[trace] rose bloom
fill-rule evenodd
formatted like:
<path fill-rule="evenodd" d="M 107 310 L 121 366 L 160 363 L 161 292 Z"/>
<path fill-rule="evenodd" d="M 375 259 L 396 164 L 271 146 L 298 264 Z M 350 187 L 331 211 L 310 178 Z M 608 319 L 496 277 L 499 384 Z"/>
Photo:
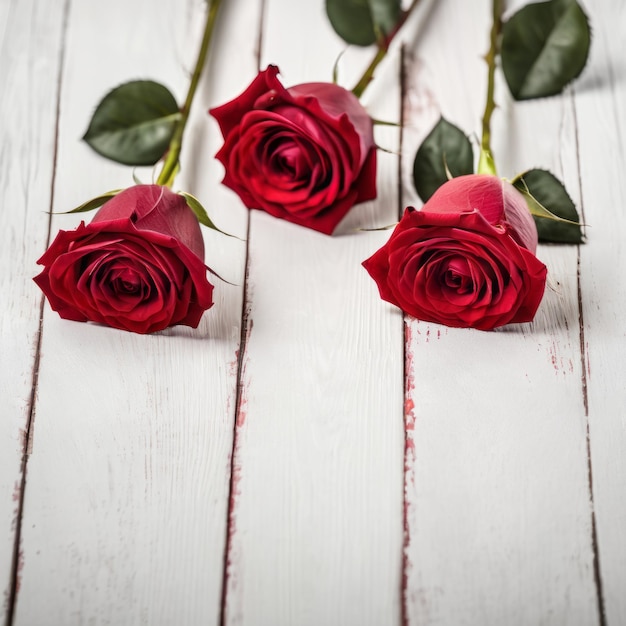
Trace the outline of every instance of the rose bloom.
<path fill-rule="evenodd" d="M 264 210 L 272 215 L 327 234 L 331 233 L 354 204 L 376 198 L 376 151 L 374 143 L 372 120 L 354 95 L 338 85 L 327 83 L 307 83 L 285 89 L 277 77 L 278 68 L 271 65 L 261 72 L 247 89 L 231 102 L 210 110 L 219 125 L 225 140 L 216 157 L 226 167 L 223 184 L 236 192 L 248 208 Z"/>
<path fill-rule="evenodd" d="M 138 185 L 122 191 L 102 206 L 88 225 L 83 222 L 73 231 L 61 231 L 38 262 L 45 269 L 34 279 L 47 297 L 52 308 L 64 319 L 97 322 L 120 329 L 141 333 L 150 333 L 178 324 L 197 327 L 204 311 L 212 306 L 212 285 L 207 281 L 204 260 L 204 245 L 199 223 L 183 197 L 162 186 L 152 185 Z"/>
<path fill-rule="evenodd" d="M 537 230 L 524 198 L 512 185 L 494 176 L 486 175 L 468 175 L 455 178 L 442 185 L 426 203 L 420 212 L 409 206 L 386 244 L 363 264 L 378 286 L 382 298 L 418 319 L 444 324 L 453 327 L 470 327 L 487 330 L 510 323 L 528 322 L 533 319 L 544 292 L 547 269 L 536 257 Z"/>

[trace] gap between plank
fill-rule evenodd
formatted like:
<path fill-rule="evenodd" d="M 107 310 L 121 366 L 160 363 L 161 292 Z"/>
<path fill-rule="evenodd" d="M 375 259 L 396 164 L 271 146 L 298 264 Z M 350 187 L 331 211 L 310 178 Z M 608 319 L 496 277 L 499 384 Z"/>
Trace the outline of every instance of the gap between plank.
<path fill-rule="evenodd" d="M 408 514 L 409 500 L 407 496 L 407 491 L 409 487 L 409 464 L 414 461 L 414 443 L 407 427 L 407 412 L 412 382 L 412 356 L 409 345 L 410 337 L 410 329 L 405 315 L 402 323 L 403 341 L 403 378 L 402 382 L 403 396 L 403 412 L 402 419 L 404 434 L 403 474 L 403 503 L 402 507 L 403 525 L 403 536 L 401 565 L 400 610 L 401 626 L 408 626 L 408 577 L 409 561 L 408 552 L 410 540 L 410 528 Z M 397 218 L 401 219 L 403 211 L 403 179 L 402 162 L 404 139 L 404 127 L 406 110 L 405 101 L 407 94 L 407 81 L 406 48 L 404 44 L 400 47 L 400 125 L 398 169 L 397 176 L 398 182 L 397 193 L 398 203 Z"/>
<path fill-rule="evenodd" d="M 239 432 L 240 418 L 244 401 L 244 375 L 245 359 L 247 355 L 247 346 L 252 326 L 249 301 L 248 284 L 250 269 L 250 246 L 251 222 L 250 212 L 248 209 L 246 235 L 246 250 L 244 264 L 244 276 L 241 318 L 241 330 L 238 355 L 236 376 L 237 382 L 230 465 L 230 474 L 229 483 L 225 540 L 223 562 L 221 600 L 220 604 L 219 621 L 220 626 L 226 626 L 230 558 L 232 547 L 232 540 L 235 530 L 235 514 L 238 476 L 237 461 L 239 446 Z M 256 66 L 257 72 L 261 71 L 261 62 L 263 47 L 263 35 L 266 11 L 266 0 L 260 0 L 260 11 L 257 40 L 255 46 Z"/>
<path fill-rule="evenodd" d="M 577 286 L 579 329 L 579 338 L 581 361 L 581 382 L 585 419 L 588 487 L 591 506 L 591 541 L 592 547 L 594 580 L 596 592 L 599 626 L 607 626 L 605 603 L 601 571 L 593 485 L 593 477 L 588 396 L 587 357 L 581 278 L 581 248 L 580 243 L 577 247 Z M 583 225 L 584 235 L 586 222 L 584 208 L 580 158 L 580 150 L 575 93 L 573 89 L 571 94 L 575 133 L 576 158 L 579 194 L 581 209 L 580 219 Z"/>
<path fill-rule="evenodd" d="M 595 503 L 593 487 L 593 475 L 591 449 L 586 367 L 587 356 L 585 343 L 584 322 L 581 283 L 581 261 L 580 246 L 578 246 L 577 257 L 577 281 L 579 324 L 579 336 L 581 359 L 581 378 L 585 418 L 587 467 L 588 487 L 591 506 L 591 536 L 594 578 L 598 609 L 598 620 L 599 626 L 607 626 L 603 588 L 601 573 L 597 528 L 595 510 Z"/>
<path fill-rule="evenodd" d="M 237 368 L 236 375 L 237 381 L 230 465 L 226 528 L 223 561 L 221 599 L 219 617 L 219 626 L 226 626 L 226 610 L 228 594 L 229 568 L 231 561 L 232 540 L 235 530 L 235 511 L 238 492 L 237 485 L 240 477 L 240 473 L 237 465 L 239 452 L 239 429 L 242 422 L 242 415 L 245 410 L 245 394 L 244 385 L 245 361 L 247 354 L 247 346 L 252 326 L 248 296 L 249 262 L 249 243 L 247 243 L 246 250 L 241 319 L 241 330 L 237 361 Z M 249 242 L 250 232 L 250 215 L 248 214 L 246 241 Z"/>
<path fill-rule="evenodd" d="M 15 612 L 20 583 L 20 571 L 23 565 L 20 547 L 21 542 L 27 475 L 27 466 L 31 450 L 33 433 L 42 341 L 44 308 L 45 298 L 43 293 L 40 298 L 39 311 L 39 319 L 36 339 L 31 390 L 28 407 L 28 415 L 24 434 L 22 459 L 20 464 L 19 495 L 16 517 L 16 523 L 13 554 L 12 558 L 6 624 L 12 626 L 14 622 Z M 60 47 L 58 60 L 59 64 L 56 83 L 57 88 L 55 106 L 55 114 L 53 156 L 50 190 L 49 211 L 45 246 L 46 250 L 50 243 L 52 230 L 53 208 L 57 175 L 60 120 L 61 96 L 66 48 L 66 38 L 68 27 L 71 0 L 65 0 L 63 6 Z"/>

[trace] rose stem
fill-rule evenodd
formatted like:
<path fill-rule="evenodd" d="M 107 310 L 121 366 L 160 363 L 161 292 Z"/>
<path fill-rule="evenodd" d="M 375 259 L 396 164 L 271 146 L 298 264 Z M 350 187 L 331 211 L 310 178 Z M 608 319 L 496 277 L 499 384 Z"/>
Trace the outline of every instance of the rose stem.
<path fill-rule="evenodd" d="M 490 49 L 485 57 L 488 67 L 487 95 L 484 113 L 482 119 L 482 128 L 481 147 L 477 173 L 496 175 L 497 171 L 491 147 L 491 117 L 496 105 L 494 100 L 495 80 L 496 59 L 499 52 L 499 37 L 502 25 L 502 16 L 503 4 L 502 0 L 493 0 L 493 18 L 490 36 Z"/>
<path fill-rule="evenodd" d="M 188 120 L 191 107 L 207 56 L 208 51 L 217 15 L 221 0 L 208 0 L 208 8 L 203 37 L 185 101 L 180 111 L 181 115 L 175 127 L 174 131 L 162 169 L 157 179 L 156 184 L 170 187 L 173 183 L 178 169 L 184 131 Z"/>
<path fill-rule="evenodd" d="M 419 2 L 419 0 L 414 0 L 409 8 L 403 12 L 393 31 L 387 37 L 381 37 L 378 43 L 378 49 L 373 59 L 351 92 L 359 99 L 373 78 L 376 68 L 386 55 L 392 40 L 406 21 L 413 10 Z"/>

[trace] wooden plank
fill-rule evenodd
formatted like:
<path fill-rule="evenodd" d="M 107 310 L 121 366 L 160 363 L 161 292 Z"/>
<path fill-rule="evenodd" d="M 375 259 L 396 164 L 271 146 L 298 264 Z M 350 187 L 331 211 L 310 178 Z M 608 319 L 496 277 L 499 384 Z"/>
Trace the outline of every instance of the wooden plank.
<path fill-rule="evenodd" d="M 35 262 L 47 239 L 48 221 L 44 211 L 49 211 L 53 165 L 55 114 L 63 12 L 58 2 L 25 2 L 4 2 L 0 4 L 0 75 L 3 81 L 0 96 L 0 224 L 0 294 L 0 458 L 0 623 L 10 603 L 12 568 L 16 566 L 14 548 L 22 485 L 22 459 L 27 443 L 27 433 L 32 400 L 33 368 L 36 359 L 41 299 L 39 291 L 31 280 L 35 272 Z"/>
<path fill-rule="evenodd" d="M 599 622 L 598 597 L 594 579 L 592 530 L 578 313 L 576 248 L 540 246 L 539 256 L 549 267 L 550 285 L 534 323 L 515 326 L 492 333 L 448 328 L 407 319 L 407 423 L 406 476 L 405 617 L 408 624 L 593 624 Z M 408 174 L 415 150 L 441 111 L 446 118 L 469 132 L 481 130 L 477 125 L 484 105 L 486 67 L 479 59 L 487 48 L 490 10 L 488 1 L 465 6 L 439 4 L 410 66 L 403 168 Z M 494 117 L 494 148 L 501 174 L 510 177 L 531 166 L 545 166 L 564 179 L 576 198 L 577 188 L 575 121 L 569 97 L 514 105 L 500 80 L 497 92 L 498 109 Z M 406 191 L 406 203 L 417 201 L 411 188 Z"/>
<path fill-rule="evenodd" d="M 24 563 L 15 624 L 147 623 L 152 624 L 216 624 L 219 620 L 240 331 L 245 242 L 206 232 L 207 263 L 236 286 L 216 282 L 216 303 L 195 330 L 180 326 L 154 336 L 139 336 L 93 325 L 62 321 L 46 307 L 33 449 L 29 462 L 22 539 Z M 118 0 L 99 5 L 88 2 L 72 2 L 64 74 L 55 210 L 65 210 L 102 191 L 132 183 L 130 168 L 107 163 L 78 141 L 99 98 L 112 86 L 133 78 L 150 77 L 166 83 L 181 99 L 199 42 L 206 3 L 192 1 L 126 2 Z M 195 104 L 178 185 L 200 197 L 219 226 L 244 238 L 248 216 L 239 202 L 217 184 L 222 171 L 212 157 L 217 149 L 217 128 L 206 115 L 207 108 L 243 86 L 239 77 L 249 75 L 256 65 L 255 40 L 259 19 L 259 2 L 230 0 L 220 18 L 215 53 Z M 65 215 L 54 219 L 54 230 L 71 227 L 80 219 Z M 150 181 L 150 172 L 139 170 L 138 176 Z"/>
<path fill-rule="evenodd" d="M 313 625 L 397 623 L 400 612 L 400 570 L 402 519 L 402 317 L 380 306 L 375 287 L 359 264 L 380 244 L 380 233 L 352 233 L 353 228 L 387 225 L 397 214 L 397 156 L 379 153 L 379 199 L 356 208 L 339 227 L 340 234 L 330 237 L 278 220 L 258 211 L 251 213 L 250 254 L 247 291 L 248 329 L 241 402 L 238 417 L 231 507 L 225 623 L 231 624 Z M 329 80 L 336 56 L 345 47 L 329 29 L 322 2 L 297 3 L 287 0 L 268 1 L 263 42 L 262 67 L 272 62 L 281 68 L 284 85 Z M 396 53 L 365 97 L 372 114 L 381 119 L 399 120 L 399 74 Z M 343 84 L 350 86 L 372 55 L 372 50 L 346 55 L 339 68 Z M 397 147 L 398 129 L 381 128 L 376 141 L 393 151 Z"/>
<path fill-rule="evenodd" d="M 597 3 L 591 14 L 594 34 L 590 64 L 575 90 L 581 181 L 588 241 L 580 250 L 580 280 L 582 313 L 584 321 L 584 343 L 590 442 L 590 468 L 592 472 L 598 554 L 598 582 L 604 602 L 604 624 L 626 624 L 626 545 L 624 541 L 626 518 L 626 393 L 623 370 L 626 336 L 624 330 L 624 312 L 626 308 L 626 290 L 621 273 L 626 267 L 624 249 L 626 193 L 623 182 L 626 160 L 624 149 L 626 138 L 626 97 L 622 61 L 626 52 L 623 34 L 626 29 L 626 15 L 620 2 Z"/>

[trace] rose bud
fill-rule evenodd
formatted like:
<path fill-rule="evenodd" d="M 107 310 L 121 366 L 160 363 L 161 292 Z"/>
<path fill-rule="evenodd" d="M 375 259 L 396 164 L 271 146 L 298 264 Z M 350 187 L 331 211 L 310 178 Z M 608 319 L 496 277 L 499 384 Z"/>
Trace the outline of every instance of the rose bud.
<path fill-rule="evenodd" d="M 338 85 L 327 83 L 308 83 L 285 89 L 277 77 L 278 68 L 271 65 L 261 72 L 247 89 L 231 102 L 209 110 L 219 125 L 225 140 L 216 157 L 225 167 L 224 185 L 235 191 L 248 208 L 263 210 L 274 216 L 327 234 L 331 233 L 354 204 L 376 198 L 376 151 L 374 143 L 372 120 L 354 95 Z"/>
<path fill-rule="evenodd" d="M 120 329 L 144 334 L 158 331 L 177 324 L 197 327 L 204 311 L 212 306 L 212 285 L 207 281 L 204 260 L 204 245 L 199 223 L 183 197 L 162 186 L 152 185 L 138 185 L 122 191 L 102 206 L 88 225 L 83 222 L 73 231 L 60 231 L 49 248 L 38 262 L 45 268 L 34 280 L 46 295 L 52 308 L 64 319 L 96 322 Z"/>
<path fill-rule="evenodd" d="M 417 319 L 444 324 L 453 327 L 472 327 L 486 331 L 508 323 L 530 322 L 533 318 L 544 293 L 547 269 L 536 257 L 537 231 L 523 196 L 509 183 L 491 175 L 468 175 L 452 179 L 440 187 L 419 212 L 408 207 L 386 244 L 363 264 L 378 286 L 381 298 L 397 306 Z"/>

